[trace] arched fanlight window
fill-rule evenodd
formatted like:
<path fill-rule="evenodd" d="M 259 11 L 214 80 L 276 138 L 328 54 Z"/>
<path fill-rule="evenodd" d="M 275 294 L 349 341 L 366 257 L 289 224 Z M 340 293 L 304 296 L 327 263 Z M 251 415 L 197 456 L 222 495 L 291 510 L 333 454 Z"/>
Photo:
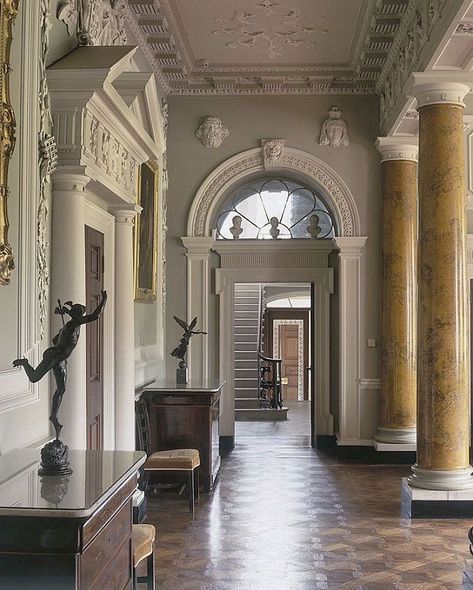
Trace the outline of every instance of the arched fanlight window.
<path fill-rule="evenodd" d="M 225 203 L 217 218 L 216 231 L 218 239 L 282 239 L 301 238 L 326 239 L 335 237 L 336 233 L 333 219 L 327 207 L 320 197 L 313 191 L 292 180 L 276 178 L 256 180 L 236 190 Z"/>

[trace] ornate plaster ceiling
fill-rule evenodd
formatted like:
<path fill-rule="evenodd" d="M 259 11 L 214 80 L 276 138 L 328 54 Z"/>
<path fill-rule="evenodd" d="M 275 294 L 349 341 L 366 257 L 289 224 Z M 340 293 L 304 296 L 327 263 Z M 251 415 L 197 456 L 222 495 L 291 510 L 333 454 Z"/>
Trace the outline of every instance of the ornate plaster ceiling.
<path fill-rule="evenodd" d="M 155 66 L 158 77 L 168 94 L 370 94 L 378 91 L 376 86 L 405 19 L 416 0 L 204 0 L 199 2 L 190 0 L 129 0 L 129 24 Z"/>

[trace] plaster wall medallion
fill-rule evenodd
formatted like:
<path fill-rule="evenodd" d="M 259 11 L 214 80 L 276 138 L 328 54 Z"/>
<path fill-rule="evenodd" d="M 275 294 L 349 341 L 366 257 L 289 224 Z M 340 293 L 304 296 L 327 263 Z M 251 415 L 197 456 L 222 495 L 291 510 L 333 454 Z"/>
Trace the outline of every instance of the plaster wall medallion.
<path fill-rule="evenodd" d="M 126 45 L 127 39 L 125 28 L 125 18 L 127 6 L 126 0 L 63 0 L 58 3 L 57 18 L 65 23 L 69 36 L 76 34 L 80 45 L 97 45 L 101 46 L 120 45 Z"/>
<path fill-rule="evenodd" d="M 262 139 L 261 141 L 262 145 L 264 169 L 276 166 L 280 163 L 284 152 L 285 139 Z"/>
<path fill-rule="evenodd" d="M 213 116 L 208 116 L 203 118 L 195 134 L 198 139 L 200 139 L 203 145 L 208 148 L 218 148 L 229 135 L 230 133 L 228 129 L 224 125 L 220 118 Z"/>
<path fill-rule="evenodd" d="M 225 43 L 226 49 L 234 49 L 241 47 L 250 49 L 261 48 L 271 60 L 282 54 L 283 48 L 300 47 L 312 48 L 316 45 L 314 37 L 328 32 L 324 25 L 325 17 L 321 16 L 315 19 L 307 17 L 304 13 L 295 7 L 271 0 L 261 0 L 234 10 L 230 17 L 219 17 L 215 19 L 217 27 L 211 33 L 216 36 L 223 36 L 229 39 Z"/>
<path fill-rule="evenodd" d="M 342 114 L 341 110 L 336 106 L 334 106 L 329 110 L 328 117 L 323 123 L 318 145 L 334 147 L 347 146 L 349 145 L 348 129 L 345 121 L 341 118 Z"/>

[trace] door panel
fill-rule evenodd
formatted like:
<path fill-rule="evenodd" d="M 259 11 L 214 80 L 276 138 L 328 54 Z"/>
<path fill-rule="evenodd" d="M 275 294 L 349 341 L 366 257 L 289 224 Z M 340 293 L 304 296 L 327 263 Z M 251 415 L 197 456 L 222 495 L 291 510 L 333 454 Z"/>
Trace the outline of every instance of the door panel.
<path fill-rule="evenodd" d="M 86 324 L 87 370 L 86 400 L 87 412 L 87 449 L 101 449 L 103 445 L 103 315 L 97 321 Z M 104 238 L 103 234 L 87 226 L 85 230 L 86 254 L 86 299 L 87 313 L 91 313 L 96 307 L 100 301 L 103 288 L 104 244 Z"/>
<path fill-rule="evenodd" d="M 282 325 L 279 327 L 280 335 L 280 351 L 282 362 L 282 366 L 281 377 L 287 379 L 287 383 L 284 387 L 284 398 L 288 401 L 298 401 L 298 368 L 299 360 L 298 347 L 299 327 L 296 325 Z"/>

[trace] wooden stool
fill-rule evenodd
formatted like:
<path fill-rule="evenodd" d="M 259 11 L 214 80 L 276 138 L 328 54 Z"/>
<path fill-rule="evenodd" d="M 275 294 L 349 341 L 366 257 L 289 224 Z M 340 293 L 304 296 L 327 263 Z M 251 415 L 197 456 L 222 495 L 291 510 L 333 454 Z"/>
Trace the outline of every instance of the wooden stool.
<path fill-rule="evenodd" d="M 133 524 L 132 529 L 133 566 L 133 588 L 136 589 L 138 583 L 147 583 L 148 590 L 155 590 L 154 548 L 155 542 L 156 530 L 153 525 L 145 524 Z M 137 577 L 137 567 L 141 561 L 147 557 L 147 575 L 142 577 Z"/>
<path fill-rule="evenodd" d="M 189 504 L 189 512 L 194 513 L 194 501 L 199 499 L 199 477 L 200 455 L 198 449 L 177 449 L 173 450 L 156 451 L 149 456 L 144 465 L 144 472 L 175 471 L 181 471 L 188 472 Z"/>

